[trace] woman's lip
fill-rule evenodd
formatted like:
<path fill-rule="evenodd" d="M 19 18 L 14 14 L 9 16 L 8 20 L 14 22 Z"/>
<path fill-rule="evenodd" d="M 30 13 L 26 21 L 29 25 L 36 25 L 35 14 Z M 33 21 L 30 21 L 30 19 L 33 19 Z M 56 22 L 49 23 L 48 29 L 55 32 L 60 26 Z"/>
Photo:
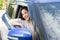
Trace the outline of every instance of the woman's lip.
<path fill-rule="evenodd" d="M 29 18 L 29 16 L 24 17 L 27 18 Z"/>
<path fill-rule="evenodd" d="M 28 17 L 24 18 L 28 20 L 30 18 Z"/>

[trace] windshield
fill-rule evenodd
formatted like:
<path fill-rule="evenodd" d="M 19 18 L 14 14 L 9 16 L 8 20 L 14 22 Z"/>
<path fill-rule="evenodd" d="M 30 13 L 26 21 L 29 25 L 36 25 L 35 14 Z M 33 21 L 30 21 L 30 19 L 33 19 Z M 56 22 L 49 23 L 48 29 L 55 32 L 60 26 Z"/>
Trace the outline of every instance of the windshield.
<path fill-rule="evenodd" d="M 37 26 L 41 28 L 44 27 L 45 30 L 47 34 L 48 40 L 57 40 L 55 39 L 60 40 L 60 3 L 59 2 L 55 3 L 57 2 L 53 3 L 40 3 L 39 5 L 39 3 L 31 5 L 30 4 L 30 9 L 29 7 L 32 19 L 34 19 L 36 23 Z M 43 25 L 43 26 L 42 27 L 42 25 Z M 42 28 L 42 30 L 43 30 L 43 29 Z M 45 33 L 44 32 L 44 34 L 45 34 Z"/>
<path fill-rule="evenodd" d="M 56 39 L 60 40 L 59 35 L 60 37 L 59 32 L 60 34 L 60 4 L 59 6 L 60 3 L 49 3 L 45 4 L 38 5 L 40 6 L 40 10 L 39 8 L 40 12 L 40 14 L 42 18 L 44 25 L 45 28 L 48 35 L 48 39 L 51 40 L 56 40 Z"/>

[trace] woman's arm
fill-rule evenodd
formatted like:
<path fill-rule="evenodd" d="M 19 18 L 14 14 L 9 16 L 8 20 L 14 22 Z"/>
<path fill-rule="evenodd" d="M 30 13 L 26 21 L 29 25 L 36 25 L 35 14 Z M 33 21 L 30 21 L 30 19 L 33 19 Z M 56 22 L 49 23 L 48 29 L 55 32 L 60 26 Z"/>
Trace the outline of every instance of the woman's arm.
<path fill-rule="evenodd" d="M 10 21 L 13 26 L 15 26 L 13 25 L 19 26 L 23 28 L 23 23 L 19 23 L 16 21 L 12 19 Z"/>

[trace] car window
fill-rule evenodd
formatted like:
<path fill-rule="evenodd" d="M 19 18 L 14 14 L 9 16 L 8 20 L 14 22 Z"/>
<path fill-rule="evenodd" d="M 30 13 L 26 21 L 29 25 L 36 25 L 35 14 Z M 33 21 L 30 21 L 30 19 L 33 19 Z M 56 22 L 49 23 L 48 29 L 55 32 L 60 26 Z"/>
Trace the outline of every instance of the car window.
<path fill-rule="evenodd" d="M 11 18 L 15 18 L 17 7 L 18 6 L 14 4 L 10 4 L 8 10 L 8 16 Z"/>

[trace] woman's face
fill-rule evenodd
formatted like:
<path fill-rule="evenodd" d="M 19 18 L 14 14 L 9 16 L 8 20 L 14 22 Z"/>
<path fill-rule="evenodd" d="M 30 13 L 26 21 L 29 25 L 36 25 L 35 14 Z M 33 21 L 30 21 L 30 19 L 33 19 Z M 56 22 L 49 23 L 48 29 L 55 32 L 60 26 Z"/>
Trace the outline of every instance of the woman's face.
<path fill-rule="evenodd" d="M 29 19 L 29 14 L 27 10 L 24 9 L 20 12 L 22 12 L 22 17 L 26 20 L 28 21 Z"/>

